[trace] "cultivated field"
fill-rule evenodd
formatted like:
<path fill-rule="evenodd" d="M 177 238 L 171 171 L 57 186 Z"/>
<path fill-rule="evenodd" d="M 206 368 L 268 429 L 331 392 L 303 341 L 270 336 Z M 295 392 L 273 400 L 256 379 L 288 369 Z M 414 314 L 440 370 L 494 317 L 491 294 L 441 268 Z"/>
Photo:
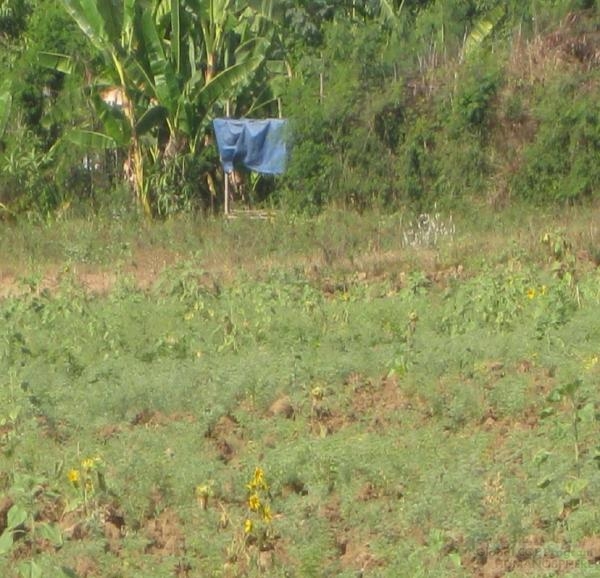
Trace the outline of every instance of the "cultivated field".
<path fill-rule="evenodd" d="M 150 224 L 126 217 L 36 225 L 0 225 L 0 573 L 7 577 L 91 578 L 101 577 L 310 576 L 469 577 L 597 576 L 600 559 L 600 294 L 598 209 L 591 207 L 548 214 L 533 210 L 494 214 L 484 209 L 452 221 L 447 213 L 420 220 L 400 215 L 330 213 L 311 220 L 285 218 L 187 221 Z"/>

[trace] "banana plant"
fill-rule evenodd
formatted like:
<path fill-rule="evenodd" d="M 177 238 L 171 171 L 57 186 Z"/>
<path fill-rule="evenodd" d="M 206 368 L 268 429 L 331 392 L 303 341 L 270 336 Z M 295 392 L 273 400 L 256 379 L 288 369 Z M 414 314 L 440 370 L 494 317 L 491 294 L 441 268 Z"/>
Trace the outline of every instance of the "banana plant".
<path fill-rule="evenodd" d="M 136 194 L 147 212 L 151 211 L 147 185 L 144 180 L 144 161 L 186 150 L 194 152 L 203 139 L 214 107 L 234 95 L 237 88 L 248 82 L 267 57 L 270 40 L 248 25 L 257 21 L 257 15 L 268 14 L 270 0 L 263 0 L 262 10 L 251 9 L 249 4 L 227 0 L 124 0 L 117 2 L 102 0 L 64 0 L 65 7 L 102 57 L 104 65 L 96 80 L 97 87 L 115 86 L 123 92 L 123 107 L 108 106 L 97 94 L 93 99 L 103 124 L 104 134 L 88 131 L 77 133 L 76 140 L 107 146 L 129 143 L 129 158 Z M 47 60 L 54 58 L 64 71 L 69 65 L 51 54 Z"/>
<path fill-rule="evenodd" d="M 152 212 L 144 179 L 144 166 L 141 135 L 137 129 L 138 116 L 141 116 L 136 101 L 139 97 L 137 87 L 132 83 L 128 70 L 136 64 L 135 36 L 137 27 L 141 14 L 141 4 L 135 0 L 124 0 L 120 4 L 98 0 L 64 0 L 65 8 L 98 52 L 103 61 L 101 76 L 106 84 L 117 86 L 123 95 L 123 109 L 111 111 L 100 104 L 100 99 L 94 96 L 93 101 L 100 109 L 100 116 L 107 133 L 113 132 L 123 135 L 129 146 L 128 162 L 136 195 L 146 213 Z M 103 140 L 104 144 L 112 139 L 117 144 L 113 134 L 104 134 L 110 139 L 103 139 L 92 131 L 79 133 L 78 137 L 81 141 L 88 135 L 90 145 Z"/>
<path fill-rule="evenodd" d="M 463 58 L 475 51 L 492 32 L 505 15 L 505 9 L 503 5 L 499 5 L 492 9 L 475 20 L 469 33 L 465 39 L 463 49 Z"/>
<path fill-rule="evenodd" d="M 194 151 L 206 129 L 207 120 L 215 104 L 232 95 L 235 88 L 248 80 L 265 59 L 269 45 L 267 39 L 256 36 L 248 38 L 238 37 L 242 40 L 235 48 L 224 66 L 218 66 L 223 61 L 222 54 L 225 50 L 224 37 L 230 30 L 226 27 L 219 28 L 224 18 L 218 11 L 209 13 L 197 1 L 163 0 L 158 3 L 155 15 L 146 12 L 142 20 L 141 34 L 146 48 L 146 60 L 139 59 L 145 65 L 140 68 L 139 81 L 152 101 L 158 103 L 163 113 L 169 136 L 166 149 L 180 150 L 182 140 Z M 160 122 L 158 114 L 154 120 Z M 204 22 L 208 17 L 212 22 Z"/>

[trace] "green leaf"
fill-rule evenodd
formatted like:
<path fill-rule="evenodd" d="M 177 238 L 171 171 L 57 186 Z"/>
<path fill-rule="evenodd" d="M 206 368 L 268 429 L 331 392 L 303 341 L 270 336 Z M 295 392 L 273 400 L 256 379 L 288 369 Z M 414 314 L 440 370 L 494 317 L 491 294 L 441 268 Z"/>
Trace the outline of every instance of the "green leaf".
<path fill-rule="evenodd" d="M 9 90 L 10 84 L 5 82 L 2 88 L 2 93 L 0 93 L 0 137 L 3 136 L 11 114 L 12 106 L 12 96 Z"/>
<path fill-rule="evenodd" d="M 40 52 L 38 55 L 38 59 L 41 66 L 66 74 L 72 74 L 74 67 L 73 61 L 71 57 L 64 54 L 48 52 Z"/>
<path fill-rule="evenodd" d="M 534 456 L 533 461 L 534 465 L 538 467 L 547 461 L 551 454 L 550 452 L 544 450 L 539 452 Z"/>
<path fill-rule="evenodd" d="M 29 561 L 23 562 L 18 565 L 18 569 L 19 573 L 22 578 L 42 578 L 43 574 L 41 568 L 35 561 L 31 560 Z"/>
<path fill-rule="evenodd" d="M 583 384 L 582 379 L 577 379 L 561 386 L 560 386 L 559 390 L 563 396 L 565 395 L 571 398 L 574 396 L 577 391 Z"/>
<path fill-rule="evenodd" d="M 15 407 L 11 409 L 8 415 L 8 416 L 12 423 L 16 422 L 20 414 L 21 414 L 22 408 L 21 406 L 15 406 Z"/>
<path fill-rule="evenodd" d="M 114 107 L 109 105 L 102 100 L 99 95 L 95 95 L 93 101 L 104 127 L 104 135 L 113 140 L 119 147 L 128 144 L 131 134 L 131 128 L 128 119 L 121 108 Z"/>
<path fill-rule="evenodd" d="M 18 504 L 14 504 L 8 512 L 7 517 L 7 529 L 14 529 L 24 524 L 28 517 L 28 513 L 23 507 Z"/>
<path fill-rule="evenodd" d="M 582 478 L 574 478 L 576 479 L 568 480 L 565 484 L 564 489 L 567 494 L 572 497 L 579 497 L 585 490 L 589 484 L 589 480 Z"/>
<path fill-rule="evenodd" d="M 101 16 L 108 40 L 113 44 L 119 44 L 121 40 L 121 35 L 123 24 L 123 16 L 121 10 L 117 5 L 122 2 L 117 3 L 104 0 L 94 2 Z"/>
<path fill-rule="evenodd" d="M 67 11 L 84 33 L 96 47 L 103 51 L 107 50 L 108 46 L 108 39 L 105 28 L 105 23 L 102 15 L 98 8 L 98 2 L 91 0 L 62 0 Z M 105 2 L 110 5 L 116 10 L 112 2 Z"/>
<path fill-rule="evenodd" d="M 250 76 L 264 60 L 264 56 L 259 54 L 254 56 L 243 62 L 235 65 L 223 71 L 215 76 L 210 82 L 206 84 L 199 90 L 197 95 L 199 103 L 203 110 L 207 111 L 211 106 L 221 98 L 226 98 L 233 88 L 238 84 L 250 78 Z"/>
<path fill-rule="evenodd" d="M 460 568 L 462 566 L 462 562 L 460 554 L 457 552 L 451 552 L 448 556 L 456 568 Z"/>
<path fill-rule="evenodd" d="M 13 543 L 13 532 L 7 528 L 0 536 L 0 556 L 4 556 L 9 552 L 12 547 Z"/>
<path fill-rule="evenodd" d="M 82 147 L 102 150 L 115 148 L 118 146 L 116 141 L 111 137 L 104 134 L 93 131 L 76 129 L 67 133 L 64 138 L 71 143 Z"/>
<path fill-rule="evenodd" d="M 39 535 L 42 538 L 49 541 L 54 547 L 61 547 L 63 544 L 63 537 L 58 527 L 54 525 L 46 523 L 42 523 L 36 526 L 36 531 Z"/>
<path fill-rule="evenodd" d="M 167 107 L 169 110 L 173 110 L 180 92 L 176 76 L 171 63 L 167 58 L 163 45 L 152 14 L 148 11 L 142 15 L 142 30 L 148 58 L 153 78 L 153 90 L 160 104 Z"/>
<path fill-rule="evenodd" d="M 555 409 L 551 407 L 545 407 L 547 408 L 543 408 L 540 414 L 541 419 L 544 419 L 552 416 L 555 415 Z M 549 400 L 547 401 L 555 401 L 553 400 L 547 399 Z M 561 397 L 557 398 L 560 399 L 560 398 Z"/>
<path fill-rule="evenodd" d="M 595 407 L 593 402 L 589 402 L 583 406 L 577 413 L 578 417 L 582 423 L 593 423 L 596 418 Z"/>
<path fill-rule="evenodd" d="M 552 478 L 546 476 L 537 482 L 537 487 L 542 488 L 542 489 L 548 487 L 552 481 Z"/>
<path fill-rule="evenodd" d="M 558 387 L 560 388 L 556 388 L 552 391 L 550 393 L 546 398 L 548 402 L 554 403 L 559 402 L 562 400 L 563 396 L 563 392 L 562 388 Z M 551 408 L 546 408 L 549 409 Z"/>
<path fill-rule="evenodd" d="M 175 63 L 175 70 L 179 75 L 181 72 L 181 33 L 180 10 L 180 5 L 179 0 L 171 0 L 171 49 Z"/>
<path fill-rule="evenodd" d="M 397 11 L 394 6 L 394 2 L 387 0 L 380 0 L 380 17 L 382 21 L 387 23 L 394 29 L 398 29 L 400 25 L 400 17 L 404 3 L 401 1 L 400 6 Z"/>
<path fill-rule="evenodd" d="M 501 5 L 492 10 L 475 22 L 473 28 L 465 40 L 464 49 L 464 54 L 467 55 L 482 43 L 485 38 L 490 34 L 504 15 L 505 8 Z"/>
<path fill-rule="evenodd" d="M 153 128 L 163 123 L 167 118 L 168 110 L 162 106 L 156 106 L 148 109 L 142 116 L 137 123 L 135 128 L 137 136 L 140 136 L 148 132 Z"/>

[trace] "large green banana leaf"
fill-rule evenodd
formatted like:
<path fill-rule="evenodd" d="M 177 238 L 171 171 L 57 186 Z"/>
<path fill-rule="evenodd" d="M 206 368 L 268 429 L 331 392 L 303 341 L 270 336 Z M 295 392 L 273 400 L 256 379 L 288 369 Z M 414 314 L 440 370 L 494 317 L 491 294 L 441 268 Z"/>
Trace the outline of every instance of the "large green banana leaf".
<path fill-rule="evenodd" d="M 119 146 L 115 140 L 106 134 L 89 130 L 78 129 L 74 129 L 65 134 L 64 139 L 69 142 L 78 146 L 99 150 L 115 148 Z"/>

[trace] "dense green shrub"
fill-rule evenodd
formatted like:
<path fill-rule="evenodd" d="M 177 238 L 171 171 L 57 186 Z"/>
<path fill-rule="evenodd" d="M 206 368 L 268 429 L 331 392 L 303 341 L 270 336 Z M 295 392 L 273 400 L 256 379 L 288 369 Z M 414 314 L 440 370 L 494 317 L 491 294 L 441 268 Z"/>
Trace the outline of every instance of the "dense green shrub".
<path fill-rule="evenodd" d="M 211 165 L 204 155 L 187 153 L 160 159 L 155 163 L 149 175 L 149 186 L 157 214 L 161 216 L 168 216 L 183 212 L 194 212 L 204 207 L 209 197 L 204 176 Z M 209 148 L 204 150 L 207 154 Z"/>
<path fill-rule="evenodd" d="M 196 101 L 193 115 L 205 119 L 192 130 L 194 143 L 179 150 L 186 153 L 167 159 L 162 149 L 167 127 L 182 122 L 178 129 L 188 130 L 181 111 L 168 99 L 151 108 L 149 81 L 132 77 L 129 93 L 151 112 L 142 122 L 146 182 L 137 184 L 147 212 L 162 216 L 205 208 L 220 209 L 221 167 L 212 147 L 205 147 L 205 129 L 214 115 L 269 117 L 281 113 L 290 120 L 292 152 L 286 175 L 279 181 L 247 177 L 245 202 L 276 204 L 294 211 L 315 213 L 329 205 L 360 210 L 370 207 L 407 208 L 420 212 L 438 204 L 458 204 L 471 199 L 507 200 L 512 196 L 536 202 L 575 202 L 595 195 L 600 175 L 595 158 L 600 143 L 599 108 L 593 97 L 600 51 L 596 33 L 598 0 L 550 0 L 546 2 L 513 0 L 413 0 L 386 2 L 333 0 L 281 0 L 270 14 L 234 26 L 233 20 L 222 23 L 230 39 L 216 51 L 231 64 L 240 56 L 233 48 L 246 23 L 257 29 L 266 50 L 264 65 L 243 75 L 207 109 Z M 14 210 L 49 212 L 74 200 L 108 198 L 107 189 L 123 185 L 122 168 L 130 132 L 106 131 L 121 135 L 119 155 L 103 160 L 104 151 L 85 149 L 94 139 L 80 139 L 80 152 L 56 145 L 71 128 L 98 131 L 108 107 L 93 108 L 90 95 L 106 84 L 118 84 L 116 77 L 110 79 L 100 51 L 88 43 L 60 0 L 0 1 L 0 59 L 5 71 L 0 98 L 0 154 L 0 201 Z M 81 74 L 67 75 L 44 66 L 39 53 L 68 54 Z M 206 70 L 202 47 L 194 56 L 197 66 L 190 97 L 194 103 Z M 172 31 L 166 20 L 156 30 L 169 51 Z M 222 77 L 206 92 L 207 102 L 227 84 Z M 172 116 L 170 124 L 162 117 L 167 110 Z"/>
<path fill-rule="evenodd" d="M 24 133 L 10 148 L 10 152 L 3 155 L 0 159 L 0 203 L 6 207 L 11 213 L 36 213 L 42 215 L 46 215 L 59 207 L 63 200 L 61 193 L 57 185 L 52 168 L 53 160 L 51 154 L 36 152 L 36 139 L 32 134 Z"/>
<path fill-rule="evenodd" d="M 557 80 L 554 86 L 546 88 L 535 111 L 538 127 L 534 140 L 524 151 L 523 164 L 513 181 L 513 190 L 518 197 L 538 202 L 575 202 L 594 195 L 600 185 L 600 167 L 597 161 L 600 150 L 600 109 L 593 83 L 580 79 L 567 79 L 563 77 Z"/>

